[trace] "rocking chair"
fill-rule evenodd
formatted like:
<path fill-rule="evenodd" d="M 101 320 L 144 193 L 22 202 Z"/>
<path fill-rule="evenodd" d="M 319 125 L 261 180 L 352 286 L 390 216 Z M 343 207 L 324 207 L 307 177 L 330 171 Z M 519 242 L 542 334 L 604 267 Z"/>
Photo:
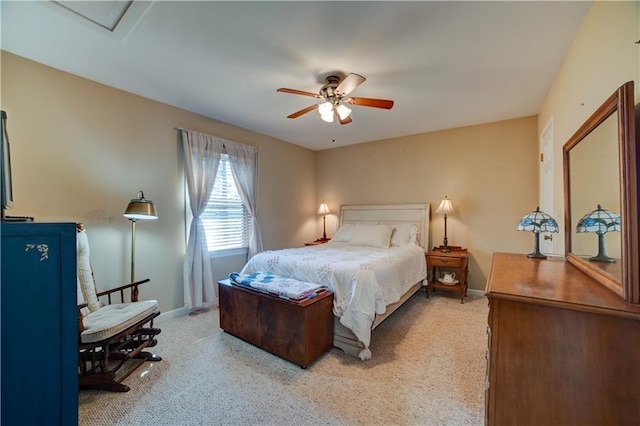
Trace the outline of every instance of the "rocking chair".
<path fill-rule="evenodd" d="M 78 367 L 80 389 L 97 389 L 118 392 L 126 392 L 131 389 L 120 382 L 146 361 L 160 361 L 161 357 L 143 350 L 158 344 L 155 338 L 162 330 L 153 327 L 153 319 L 159 315 L 160 311 L 156 300 L 138 301 L 138 285 L 149 282 L 149 278 L 116 288 L 100 292 L 96 291 L 95 281 L 89 259 L 89 246 L 87 237 L 83 224 L 77 224 L 78 321 L 79 362 Z M 99 301 L 101 297 L 107 298 L 106 305 Z M 131 292 L 127 300 L 125 292 L 128 288 Z M 112 296 L 119 300 L 112 304 Z"/>

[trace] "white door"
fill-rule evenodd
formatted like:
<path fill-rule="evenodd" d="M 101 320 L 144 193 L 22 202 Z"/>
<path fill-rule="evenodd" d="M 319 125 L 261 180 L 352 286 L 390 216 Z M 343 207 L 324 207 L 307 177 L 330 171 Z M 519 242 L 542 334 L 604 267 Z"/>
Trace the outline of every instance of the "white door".
<path fill-rule="evenodd" d="M 552 216 L 560 224 L 555 214 L 554 203 L 554 160 L 553 127 L 553 115 L 547 123 L 539 139 L 540 156 L 539 177 L 539 204 L 540 210 Z M 544 254 L 550 255 L 556 253 L 555 244 L 558 234 L 543 233 L 540 237 L 540 251 Z"/>

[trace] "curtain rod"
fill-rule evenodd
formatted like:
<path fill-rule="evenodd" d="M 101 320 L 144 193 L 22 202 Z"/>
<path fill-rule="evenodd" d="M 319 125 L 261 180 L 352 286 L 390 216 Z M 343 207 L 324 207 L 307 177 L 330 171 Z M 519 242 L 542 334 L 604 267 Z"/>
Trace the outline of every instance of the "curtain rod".
<path fill-rule="evenodd" d="M 212 135 L 208 135 L 214 137 L 215 137 L 219 139 L 225 140 L 231 143 L 246 145 L 258 150 L 259 151 L 261 151 L 261 148 L 253 145 L 247 144 L 242 144 L 244 143 L 228 140 L 224 138 Z M 186 130 L 186 131 L 195 132 L 203 134 L 207 134 L 202 132 L 184 128 L 180 127 L 174 127 L 175 130 L 181 131 Z M 224 147 L 224 142 L 223 145 Z"/>

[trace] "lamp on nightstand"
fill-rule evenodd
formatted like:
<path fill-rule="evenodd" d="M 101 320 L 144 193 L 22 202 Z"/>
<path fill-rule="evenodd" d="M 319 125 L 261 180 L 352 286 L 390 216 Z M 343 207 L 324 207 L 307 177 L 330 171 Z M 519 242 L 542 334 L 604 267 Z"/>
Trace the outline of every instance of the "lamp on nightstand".
<path fill-rule="evenodd" d="M 545 259 L 548 257 L 539 252 L 539 234 L 542 232 L 549 232 L 554 233 L 558 232 L 558 224 L 551 216 L 539 210 L 539 206 L 537 209 L 521 218 L 517 226 L 517 231 L 532 231 L 534 234 L 534 251 L 526 256 L 530 258 Z"/>
<path fill-rule="evenodd" d="M 447 214 L 450 214 L 454 212 L 451 201 L 445 194 L 445 198 L 443 199 L 435 212 L 437 214 L 444 214 L 444 238 L 443 245 L 440 250 L 440 251 L 445 253 L 451 251 L 448 245 L 447 230 Z"/>
<path fill-rule="evenodd" d="M 322 214 L 323 216 L 323 236 L 321 240 L 319 241 L 326 241 L 328 240 L 326 234 L 326 214 L 330 214 L 330 211 L 327 204 L 323 201 L 320 206 L 317 212 L 318 215 Z"/>

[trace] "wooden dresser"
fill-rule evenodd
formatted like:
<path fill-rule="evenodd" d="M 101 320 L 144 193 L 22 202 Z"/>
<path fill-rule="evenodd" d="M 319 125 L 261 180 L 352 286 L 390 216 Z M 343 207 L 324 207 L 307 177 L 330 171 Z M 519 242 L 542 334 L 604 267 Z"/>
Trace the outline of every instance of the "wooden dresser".
<path fill-rule="evenodd" d="M 640 306 L 628 303 L 562 259 L 534 260 L 518 254 L 495 253 L 485 291 L 490 306 L 488 322 L 489 347 L 487 355 L 486 399 L 486 425 L 636 425 L 640 423 Z"/>

